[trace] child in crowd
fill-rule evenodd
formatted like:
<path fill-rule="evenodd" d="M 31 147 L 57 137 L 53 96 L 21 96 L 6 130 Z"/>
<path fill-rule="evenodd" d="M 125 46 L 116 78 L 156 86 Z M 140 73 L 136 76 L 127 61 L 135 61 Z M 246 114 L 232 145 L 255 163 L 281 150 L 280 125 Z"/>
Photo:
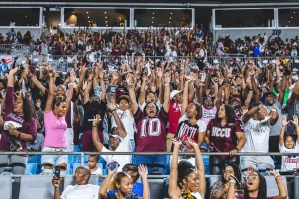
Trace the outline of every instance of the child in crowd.
<path fill-rule="evenodd" d="M 293 116 L 293 120 L 287 121 L 287 119 L 285 116 L 282 120 L 282 127 L 280 132 L 279 143 L 279 148 L 281 153 L 298 153 L 299 151 L 299 134 L 298 117 L 299 116 L 295 115 Z M 281 170 L 284 171 L 288 171 L 296 169 L 298 169 L 298 165 L 299 157 L 290 155 L 291 156 L 282 156 L 282 161 Z M 291 122 L 295 125 L 295 129 L 297 136 L 296 142 L 291 135 L 285 135 L 285 128 L 289 122 Z"/>
<path fill-rule="evenodd" d="M 88 160 L 88 167 L 91 171 L 91 174 L 94 175 L 102 175 L 102 169 L 97 166 L 97 164 L 99 160 L 100 156 L 98 155 L 89 155 Z"/>

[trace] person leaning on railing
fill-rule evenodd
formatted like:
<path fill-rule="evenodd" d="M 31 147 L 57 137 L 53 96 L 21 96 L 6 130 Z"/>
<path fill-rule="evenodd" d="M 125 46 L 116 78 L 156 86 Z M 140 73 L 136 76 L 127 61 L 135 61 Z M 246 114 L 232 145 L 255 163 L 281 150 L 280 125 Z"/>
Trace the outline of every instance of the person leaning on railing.
<path fill-rule="evenodd" d="M 8 81 L 5 100 L 5 108 L 4 125 L 2 120 L 1 122 L 2 128 L 0 144 L 0 151 L 27 151 L 27 147 L 26 142 L 34 142 L 36 138 L 37 134 L 37 125 L 33 115 L 31 102 L 25 94 L 21 91 L 16 95 L 13 93 L 15 92 L 14 87 L 15 75 L 19 68 L 17 67 L 10 71 L 7 77 Z M 17 174 L 25 174 L 26 167 L 28 158 L 27 156 L 11 155 L 0 155 L 0 173 L 4 172 L 4 167 L 8 166 L 12 166 L 12 173 Z"/>

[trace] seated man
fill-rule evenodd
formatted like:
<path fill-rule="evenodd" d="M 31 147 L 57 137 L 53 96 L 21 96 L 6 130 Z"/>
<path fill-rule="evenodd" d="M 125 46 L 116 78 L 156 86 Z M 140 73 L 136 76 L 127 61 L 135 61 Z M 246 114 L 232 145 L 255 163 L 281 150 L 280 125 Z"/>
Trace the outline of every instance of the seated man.
<path fill-rule="evenodd" d="M 71 185 L 67 186 L 60 196 L 60 188 L 59 183 L 60 185 L 60 180 L 56 178 L 54 174 L 52 181 L 52 183 L 54 187 L 54 199 L 75 199 L 73 198 L 80 199 L 97 199 L 99 196 L 99 190 L 100 186 L 96 185 L 88 184 L 91 174 L 90 170 L 82 166 L 78 166 L 75 172 L 74 178 L 77 184 L 75 185 Z"/>
<path fill-rule="evenodd" d="M 112 103 L 108 105 L 108 111 L 112 113 L 113 116 L 118 127 L 115 127 L 110 130 L 109 137 L 109 145 L 110 149 L 107 149 L 101 142 L 97 132 L 98 132 L 98 124 L 100 123 L 101 119 L 100 120 L 100 115 L 96 115 L 96 117 L 93 122 L 93 126 L 92 135 L 93 143 L 96 148 L 98 152 L 130 152 L 132 151 L 131 146 L 130 140 L 116 111 L 116 104 Z M 115 161 L 119 163 L 118 171 L 121 171 L 121 168 L 126 164 L 131 163 L 132 159 L 131 155 L 101 155 L 101 157 L 105 160 L 107 164 L 113 161 Z"/>

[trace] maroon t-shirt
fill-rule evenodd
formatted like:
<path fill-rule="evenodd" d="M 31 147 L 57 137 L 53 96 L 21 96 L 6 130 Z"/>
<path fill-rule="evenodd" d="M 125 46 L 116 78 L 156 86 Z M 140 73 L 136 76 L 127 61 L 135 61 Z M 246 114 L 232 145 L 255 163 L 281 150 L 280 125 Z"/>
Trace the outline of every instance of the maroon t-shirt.
<path fill-rule="evenodd" d="M 143 113 L 139 107 L 134 117 L 137 127 L 137 145 L 136 152 L 165 152 L 166 150 L 166 127 L 168 115 L 164 110 L 163 107 L 161 110 L 158 116 L 152 118 L 146 117 Z"/>
<path fill-rule="evenodd" d="M 37 126 L 36 121 L 33 117 L 30 121 L 25 121 L 24 119 L 24 115 L 22 114 L 18 114 L 13 112 L 14 106 L 14 88 L 12 87 L 8 87 L 6 91 L 5 106 L 5 114 L 4 121 L 13 121 L 22 125 L 22 127 L 18 129 L 16 129 L 23 133 L 30 134 L 31 134 L 33 138 L 33 142 L 35 141 L 37 134 Z M 4 132 L 2 132 L 2 136 L 0 142 L 0 150 L 6 151 L 10 151 L 10 142 L 9 142 L 7 134 Z M 27 151 L 27 148 L 26 141 L 20 139 L 20 142 L 23 148 L 23 151 Z"/>
<path fill-rule="evenodd" d="M 215 119 L 211 119 L 209 123 L 208 122 L 207 130 L 211 131 L 210 132 L 210 136 L 209 139 L 214 145 L 217 149 L 215 149 L 215 151 L 226 152 L 228 152 L 236 147 L 237 143 L 238 138 L 237 140 L 236 132 L 243 132 L 243 129 L 241 128 L 241 124 L 240 120 L 236 120 L 235 123 L 227 123 L 223 127 L 219 121 L 218 123 Z"/>

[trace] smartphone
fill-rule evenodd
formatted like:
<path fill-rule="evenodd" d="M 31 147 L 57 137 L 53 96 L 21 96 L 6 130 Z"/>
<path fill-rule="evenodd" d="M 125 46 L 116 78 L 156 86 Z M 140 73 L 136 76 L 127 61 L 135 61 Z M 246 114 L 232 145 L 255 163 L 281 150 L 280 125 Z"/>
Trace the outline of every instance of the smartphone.
<path fill-rule="evenodd" d="M 110 171 L 114 170 L 117 166 L 120 166 L 118 162 L 114 161 L 110 163 L 107 165 L 107 167 Z"/>
<path fill-rule="evenodd" d="M 55 175 L 57 179 L 60 179 L 60 166 L 55 166 L 54 172 L 54 176 Z"/>

